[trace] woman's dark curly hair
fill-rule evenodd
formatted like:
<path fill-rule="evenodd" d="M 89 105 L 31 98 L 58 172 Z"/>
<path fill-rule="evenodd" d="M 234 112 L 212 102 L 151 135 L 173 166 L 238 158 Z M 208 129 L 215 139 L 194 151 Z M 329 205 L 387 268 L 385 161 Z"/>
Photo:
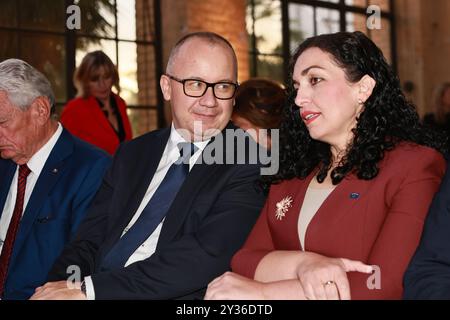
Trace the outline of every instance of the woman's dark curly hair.
<path fill-rule="evenodd" d="M 347 79 L 352 83 L 359 81 L 366 74 L 375 80 L 376 84 L 371 95 L 364 104 L 363 110 L 357 119 L 356 127 L 352 130 L 354 135 L 353 141 L 348 145 L 345 155 L 338 164 L 331 172 L 332 183 L 336 185 L 349 174 L 355 173 L 359 179 L 370 180 L 377 176 L 379 170 L 378 163 L 383 158 L 385 151 L 393 149 L 396 144 L 402 141 L 408 141 L 434 148 L 445 154 L 445 140 L 441 135 L 422 126 L 415 108 L 406 98 L 402 92 L 398 78 L 386 61 L 380 49 L 368 38 L 361 32 L 341 32 L 321 35 L 309 38 L 299 45 L 292 57 L 290 68 L 291 70 L 287 104 L 284 111 L 284 117 L 280 130 L 280 164 L 278 174 L 266 177 L 264 181 L 265 186 L 295 177 L 304 178 L 310 174 L 314 169 L 318 168 L 317 180 L 321 183 L 326 177 L 332 163 L 332 156 L 329 144 L 311 138 L 306 126 L 299 116 L 299 109 L 294 102 L 296 92 L 293 86 L 292 75 L 295 63 L 300 55 L 309 48 L 318 48 L 331 55 L 335 63 L 344 70 Z"/>

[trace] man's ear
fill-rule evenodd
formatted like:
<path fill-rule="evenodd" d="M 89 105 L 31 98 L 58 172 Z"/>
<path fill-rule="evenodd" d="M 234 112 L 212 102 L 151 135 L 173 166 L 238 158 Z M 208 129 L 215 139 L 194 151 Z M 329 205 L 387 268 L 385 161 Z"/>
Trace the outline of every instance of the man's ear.
<path fill-rule="evenodd" d="M 171 82 L 169 77 L 165 75 L 162 75 L 160 78 L 160 85 L 163 96 L 166 101 L 170 101 L 171 99 Z"/>
<path fill-rule="evenodd" d="M 39 123 L 43 124 L 47 122 L 51 115 L 51 106 L 50 102 L 48 98 L 43 96 L 39 96 L 33 101 L 30 107 L 31 108 L 34 115 L 35 116 Z"/>
<path fill-rule="evenodd" d="M 364 75 L 360 80 L 359 83 L 358 100 L 362 101 L 363 104 L 371 95 L 376 84 L 376 82 L 373 78 L 368 75 Z"/>

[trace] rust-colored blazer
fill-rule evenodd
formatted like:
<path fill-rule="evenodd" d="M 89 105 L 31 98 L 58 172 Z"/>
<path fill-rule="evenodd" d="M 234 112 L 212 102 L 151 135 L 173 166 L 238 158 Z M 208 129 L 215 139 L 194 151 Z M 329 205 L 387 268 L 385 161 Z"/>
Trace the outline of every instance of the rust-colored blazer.
<path fill-rule="evenodd" d="M 100 148 L 113 155 L 120 143 L 119 139 L 113 128 L 104 114 L 94 96 L 86 98 L 77 98 L 69 101 L 63 110 L 61 117 L 61 122 L 66 129 L 72 134 L 85 141 L 95 145 Z M 131 126 L 126 111 L 126 105 L 123 99 L 118 96 L 113 94 L 119 110 L 125 133 L 125 141 L 131 140 L 132 136 Z"/>
<path fill-rule="evenodd" d="M 373 180 L 361 180 L 352 175 L 342 181 L 327 198 L 311 221 L 306 231 L 305 242 L 306 250 L 330 257 L 339 257 L 362 261 L 367 264 L 380 266 L 381 289 L 368 289 L 367 282 L 369 275 L 358 273 L 348 273 L 351 290 L 352 299 L 401 299 L 403 274 L 419 242 L 425 218 L 432 199 L 438 188 L 446 168 L 446 163 L 442 155 L 433 149 L 408 143 L 401 143 L 393 150 L 386 153 L 380 164 L 379 174 Z M 253 279 L 257 265 L 266 254 L 276 250 L 301 250 L 297 224 L 302 203 L 308 186 L 315 173 L 311 173 L 306 179 L 293 179 L 272 186 L 267 201 L 257 222 L 242 249 L 236 253 L 232 261 L 232 270 Z M 292 205 L 281 220 L 276 217 L 277 203 L 289 196 L 293 199 Z"/>

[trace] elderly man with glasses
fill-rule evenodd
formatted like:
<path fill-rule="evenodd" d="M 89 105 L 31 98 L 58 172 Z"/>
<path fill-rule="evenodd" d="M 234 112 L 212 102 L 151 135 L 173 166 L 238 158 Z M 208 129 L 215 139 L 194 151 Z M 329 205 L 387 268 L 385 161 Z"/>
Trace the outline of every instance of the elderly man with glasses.
<path fill-rule="evenodd" d="M 213 163 L 201 161 L 209 146 L 219 141 L 216 147 L 228 145 L 225 130 L 236 130 L 230 122 L 237 85 L 237 61 L 233 48 L 227 40 L 214 33 L 203 32 L 190 34 L 180 39 L 171 52 L 165 74 L 161 76 L 160 83 L 164 98 L 171 103 L 173 121 L 171 127 L 147 134 L 120 147 L 97 195 L 75 239 L 65 250 L 55 264 L 49 276 L 50 282 L 37 289 L 33 299 L 185 299 L 202 298 L 208 282 L 228 269 L 231 257 L 240 248 L 258 216 L 264 201 L 264 194 L 257 186 L 261 165 L 246 162 L 242 164 L 217 161 Z M 225 158 L 227 153 L 247 152 L 234 148 L 222 150 Z M 67 269 L 76 271 L 68 276 Z M 75 281 L 71 287 L 68 278 Z M 255 143 L 247 138 L 246 143 Z"/>

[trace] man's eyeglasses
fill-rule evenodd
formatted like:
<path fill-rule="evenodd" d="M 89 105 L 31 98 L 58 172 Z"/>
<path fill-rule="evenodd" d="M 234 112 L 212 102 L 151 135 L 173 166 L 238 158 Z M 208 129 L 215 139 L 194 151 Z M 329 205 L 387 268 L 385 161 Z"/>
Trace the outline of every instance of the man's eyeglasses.
<path fill-rule="evenodd" d="M 173 80 L 183 84 L 183 88 L 184 94 L 190 97 L 200 97 L 204 95 L 209 87 L 213 87 L 213 93 L 216 98 L 222 100 L 226 100 L 231 99 L 234 97 L 238 84 L 231 82 L 224 82 L 210 83 L 202 80 L 196 79 L 179 79 L 166 73 L 166 76 Z"/>

